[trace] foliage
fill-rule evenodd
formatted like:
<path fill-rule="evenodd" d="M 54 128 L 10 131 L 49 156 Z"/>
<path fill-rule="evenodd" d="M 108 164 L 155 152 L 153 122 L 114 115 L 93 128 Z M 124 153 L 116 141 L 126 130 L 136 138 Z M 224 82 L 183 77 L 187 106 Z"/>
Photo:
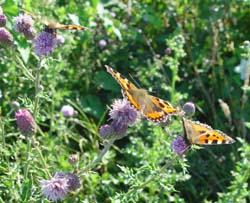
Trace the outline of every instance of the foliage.
<path fill-rule="evenodd" d="M 181 119 L 176 115 L 167 126 L 155 125 L 144 119 L 128 129 L 127 136 L 110 144 L 110 149 L 97 165 L 80 176 L 81 188 L 69 194 L 63 202 L 214 202 L 249 202 L 249 129 L 250 115 L 249 92 L 250 44 L 245 40 L 249 40 L 249 1 L 154 1 L 150 0 L 138 1 L 82 1 L 28 1 L 5 0 L 1 6 L 8 20 L 6 28 L 11 32 L 14 38 L 14 46 L 10 47 L 0 45 L 0 132 L 1 136 L 0 143 L 1 156 L 0 161 L 0 202 L 49 202 L 43 198 L 39 183 L 40 179 L 49 179 L 55 172 L 82 170 L 94 160 L 107 145 L 99 136 L 98 129 L 109 117 L 107 113 L 113 98 L 121 97 L 119 84 L 105 71 L 105 64 L 110 65 L 127 77 L 131 76 L 140 86 L 180 107 L 187 101 L 196 103 L 197 111 L 193 118 L 221 130 L 237 140 L 234 145 L 207 146 L 200 150 L 194 149 L 181 158 L 172 151 L 171 143 L 174 137 L 182 132 Z M 78 23 L 90 28 L 85 31 L 77 31 L 59 30 L 65 39 L 65 43 L 56 47 L 49 57 L 42 60 L 34 53 L 32 42 L 13 29 L 13 17 L 19 15 L 21 8 L 41 16 L 46 16 L 64 23 Z M 21 135 L 17 128 L 14 117 L 15 111 L 11 106 L 13 101 L 19 101 L 21 108 L 26 108 L 32 112 L 37 124 L 37 132 L 33 138 Z M 60 113 L 61 107 L 69 103 L 79 114 L 67 118 Z M 67 161 L 70 154 L 78 154 L 80 158 L 78 165 L 74 166 Z M 42 23 L 37 19 L 35 24 L 37 32 L 42 30 Z M 40 82 L 36 83 L 39 74 Z"/>

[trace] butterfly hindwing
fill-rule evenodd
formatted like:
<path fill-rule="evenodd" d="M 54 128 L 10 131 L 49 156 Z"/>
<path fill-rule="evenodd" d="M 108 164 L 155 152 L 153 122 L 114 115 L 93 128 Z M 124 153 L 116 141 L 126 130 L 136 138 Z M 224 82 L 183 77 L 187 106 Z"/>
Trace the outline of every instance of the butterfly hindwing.
<path fill-rule="evenodd" d="M 212 127 L 205 124 L 201 123 L 197 121 L 193 121 L 183 118 L 184 133 L 188 142 L 191 144 L 209 145 L 226 144 L 231 144 L 235 142 L 233 139 L 224 133 L 218 130 L 214 130 Z"/>

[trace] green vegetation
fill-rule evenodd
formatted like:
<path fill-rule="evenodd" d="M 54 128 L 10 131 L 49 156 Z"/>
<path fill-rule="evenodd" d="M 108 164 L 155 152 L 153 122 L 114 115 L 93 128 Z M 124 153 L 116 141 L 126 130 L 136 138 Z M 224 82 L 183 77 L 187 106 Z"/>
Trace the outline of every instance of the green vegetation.
<path fill-rule="evenodd" d="M 96 0 L 86 1 L 61 0 L 55 1 L 6 0 L 0 5 L 8 19 L 6 28 L 13 36 L 13 45 L 0 45 L 0 202 L 12 203 L 21 202 L 50 202 L 43 197 L 40 184 L 41 179 L 49 180 L 56 172 L 82 172 L 80 179 L 81 187 L 67 195 L 62 202 L 115 202 L 161 203 L 170 202 L 181 203 L 216 202 L 223 203 L 250 202 L 250 143 L 250 105 L 249 101 L 250 49 L 250 0 L 214 1 L 205 0 L 201 1 L 155 1 L 151 0 L 137 1 L 128 0 L 120 1 L 100 1 Z M 122 98 L 119 85 L 106 71 L 106 64 L 117 70 L 136 84 L 146 89 L 152 94 L 170 102 L 180 108 L 188 101 L 195 103 L 196 107 L 195 115 L 190 119 L 198 120 L 224 132 L 234 139 L 236 143 L 229 145 L 206 146 L 201 148 L 195 147 L 182 157 L 176 155 L 172 148 L 172 140 L 183 131 L 181 116 L 173 116 L 169 125 L 154 124 L 144 118 L 129 128 L 126 136 L 116 141 L 96 165 L 89 165 L 100 153 L 107 143 L 100 138 L 98 130 L 105 123 L 109 123 L 108 107 L 115 98 Z M 57 30 L 64 37 L 65 42 L 57 46 L 48 57 L 39 57 L 34 51 L 33 42 L 20 33 L 13 29 L 14 23 L 13 17 L 18 16 L 23 8 L 39 16 L 45 16 L 66 24 L 78 23 L 89 28 L 85 31 L 73 30 Z M 17 101 L 21 108 L 26 108 L 31 112 L 37 124 L 35 136 L 21 134 L 16 123 L 13 101 Z M 78 113 L 71 117 L 64 117 L 61 111 L 62 106 L 67 104 L 72 106 Z M 68 160 L 71 154 L 76 154 L 80 157 L 77 165 L 73 166 Z M 34 19 L 37 33 L 42 32 L 43 24 L 38 19 Z"/>

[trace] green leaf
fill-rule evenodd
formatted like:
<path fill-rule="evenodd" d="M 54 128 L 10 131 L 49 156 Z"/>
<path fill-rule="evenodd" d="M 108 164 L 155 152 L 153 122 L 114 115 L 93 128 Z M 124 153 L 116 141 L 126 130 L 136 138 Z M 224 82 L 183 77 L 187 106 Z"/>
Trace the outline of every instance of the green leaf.
<path fill-rule="evenodd" d="M 116 81 L 108 74 L 104 71 L 99 71 L 95 76 L 95 82 L 97 86 L 103 89 L 107 90 L 111 90 L 115 92 L 120 92 L 120 88 Z"/>

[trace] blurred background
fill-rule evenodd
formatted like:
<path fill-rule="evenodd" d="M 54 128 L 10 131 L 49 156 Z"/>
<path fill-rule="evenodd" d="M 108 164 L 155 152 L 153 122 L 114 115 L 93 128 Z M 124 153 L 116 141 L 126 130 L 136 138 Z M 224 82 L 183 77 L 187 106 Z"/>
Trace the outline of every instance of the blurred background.
<path fill-rule="evenodd" d="M 0 99 L 1 131 L 5 138 L 5 146 L 1 147 L 0 194 L 3 202 L 41 202 L 37 179 L 45 176 L 38 156 L 34 153 L 31 166 L 31 182 L 22 183 L 22 164 L 25 159 L 25 140 L 17 130 L 11 105 L 12 101 L 18 101 L 21 106 L 32 109 L 35 89 L 34 84 L 23 71 L 19 61 L 14 60 L 15 54 L 20 57 L 24 66 L 35 75 L 37 64 L 37 57 L 34 53 L 32 43 L 13 29 L 13 17 L 19 14 L 21 8 L 30 11 L 40 17 L 47 17 L 65 24 L 75 23 L 88 27 L 87 31 L 57 30 L 65 38 L 65 42 L 53 51 L 41 73 L 42 92 L 37 122 L 42 132 L 37 132 L 37 138 L 51 172 L 71 170 L 67 160 L 69 154 L 76 153 L 81 157 L 80 168 L 92 160 L 103 146 L 98 134 L 98 128 L 103 124 L 108 122 L 107 105 L 111 105 L 113 99 L 122 97 L 119 85 L 106 71 L 104 64 L 110 65 L 136 84 L 146 89 L 152 94 L 169 101 L 174 105 L 181 107 L 185 102 L 190 101 L 196 104 L 196 112 L 191 120 L 198 120 L 224 132 L 238 141 L 232 145 L 210 146 L 191 151 L 166 170 L 163 176 L 150 183 L 139 191 L 127 194 L 130 188 L 139 184 L 154 170 L 172 157 L 171 139 L 182 132 L 181 118 L 174 118 L 166 131 L 162 127 L 143 120 L 129 130 L 128 136 L 116 142 L 101 164 L 92 172 L 83 177 L 81 190 L 68 197 L 65 202 L 238 202 L 249 202 L 250 164 L 249 128 L 250 124 L 249 86 L 250 58 L 249 54 L 250 26 L 250 4 L 249 0 L 215 1 L 193 1 L 189 0 L 173 1 L 145 0 L 79 1 L 21 1 L 7 0 L 1 2 L 1 6 L 8 19 L 7 28 L 13 34 L 16 50 L 0 45 Z M 70 104 L 79 113 L 71 118 L 64 118 L 59 111 L 64 104 Z M 42 30 L 43 24 L 36 20 L 35 25 L 38 33 Z"/>

